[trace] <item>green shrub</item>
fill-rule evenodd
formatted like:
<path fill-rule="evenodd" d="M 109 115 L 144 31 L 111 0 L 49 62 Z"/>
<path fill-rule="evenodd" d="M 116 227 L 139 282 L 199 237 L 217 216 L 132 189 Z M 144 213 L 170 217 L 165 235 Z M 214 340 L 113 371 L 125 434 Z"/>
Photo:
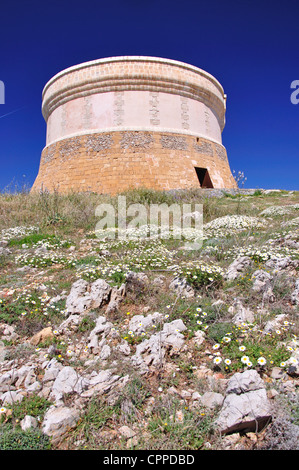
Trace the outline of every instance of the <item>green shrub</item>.
<path fill-rule="evenodd" d="M 217 343 L 219 343 L 222 339 L 225 336 L 233 330 L 233 324 L 228 322 L 218 322 L 220 323 L 215 323 L 209 326 L 208 333 L 208 337 Z"/>
<path fill-rule="evenodd" d="M 14 402 L 12 409 L 12 414 L 15 419 L 21 420 L 27 415 L 35 417 L 39 416 L 42 417 L 51 404 L 48 400 L 42 397 L 35 395 L 32 396 L 25 396 L 21 402 Z"/>
<path fill-rule="evenodd" d="M 49 437 L 40 431 L 34 430 L 29 430 L 25 431 L 18 429 L 5 429 L 0 432 L 0 450 L 51 450 L 51 442 Z"/>

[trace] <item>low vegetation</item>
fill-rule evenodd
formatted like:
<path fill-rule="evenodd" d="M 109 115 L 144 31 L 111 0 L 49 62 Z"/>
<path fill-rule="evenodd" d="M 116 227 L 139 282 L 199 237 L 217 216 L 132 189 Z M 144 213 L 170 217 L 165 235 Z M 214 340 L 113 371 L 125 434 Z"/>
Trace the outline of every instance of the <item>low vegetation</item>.
<path fill-rule="evenodd" d="M 241 435 L 238 444 L 242 448 L 280 449 L 282 435 L 286 436 L 284 448 L 298 448 L 294 438 L 294 426 L 298 426 L 299 411 L 297 394 L 298 374 L 288 372 L 298 366 L 298 303 L 292 299 L 299 268 L 298 234 L 299 192 L 266 192 L 257 190 L 251 194 L 224 194 L 220 197 L 201 190 L 163 192 L 141 189 L 125 192 L 127 204 L 142 203 L 148 213 L 151 204 L 202 204 L 204 225 L 202 243 L 198 249 L 188 250 L 185 245 L 188 236 L 178 239 L 173 232 L 168 238 L 140 236 L 144 227 L 136 229 L 135 237 L 97 236 L 95 229 L 98 220 L 95 211 L 99 203 L 111 204 L 118 211 L 118 197 L 97 194 L 21 193 L 0 195 L 0 336 L 0 375 L 7 371 L 8 363 L 19 367 L 35 357 L 42 365 L 35 375 L 42 382 L 44 362 L 54 359 L 61 365 L 75 367 L 81 375 L 90 371 L 91 364 L 98 371 L 112 368 L 122 377 L 129 376 L 129 380 L 115 398 L 94 395 L 81 404 L 81 416 L 76 426 L 57 443 L 41 432 L 41 424 L 45 414 L 52 404 L 51 397 L 38 391 L 27 393 L 19 403 L 3 403 L 0 412 L 0 450 L 21 449 L 218 449 L 227 448 L 225 436 L 220 436 L 214 426 L 219 408 L 204 406 L 199 400 L 190 398 L 196 392 L 201 395 L 212 387 L 216 392 L 236 372 L 255 369 L 265 381 L 268 389 L 276 390 L 280 400 L 273 401 L 273 422 L 256 438 Z M 97 360 L 88 347 L 88 339 L 100 314 L 105 316 L 105 310 L 100 308 L 87 312 L 70 332 L 61 334 L 59 329 L 66 317 L 66 299 L 73 284 L 79 279 L 89 282 L 104 278 L 112 287 L 119 288 L 126 282 L 126 274 L 131 271 L 145 274 L 149 282 L 129 290 L 117 309 L 107 316 L 119 341 L 128 348 L 128 355 L 135 354 L 138 346 L 163 329 L 164 325 L 175 320 L 181 320 L 186 328 L 182 333 L 186 346 L 182 354 L 168 353 L 159 366 L 151 366 L 150 371 L 144 374 L 133 368 L 114 348 L 106 360 Z M 158 322 L 139 332 L 130 331 L 129 322 L 136 315 L 146 316 L 156 312 L 162 315 Z M 233 278 L 227 279 L 227 269 L 234 261 L 243 257 L 249 260 L 248 265 Z M 174 278 L 183 280 L 194 295 L 180 294 L 169 287 Z M 236 322 L 236 300 L 253 315 L 251 320 Z M 53 335 L 34 346 L 29 340 L 44 328 L 51 328 Z M 21 428 L 21 421 L 28 415 L 37 418 L 37 427 L 26 431 Z M 268 278 L 268 292 L 259 290 L 259 272 Z M 281 370 L 285 377 L 283 381 L 273 379 L 273 370 Z M 125 426 L 134 431 L 129 436 L 119 431 Z M 68 405 L 75 398 L 71 395 L 63 397 Z M 280 404 L 284 395 L 287 406 Z M 287 386 L 293 391 L 288 396 Z"/>

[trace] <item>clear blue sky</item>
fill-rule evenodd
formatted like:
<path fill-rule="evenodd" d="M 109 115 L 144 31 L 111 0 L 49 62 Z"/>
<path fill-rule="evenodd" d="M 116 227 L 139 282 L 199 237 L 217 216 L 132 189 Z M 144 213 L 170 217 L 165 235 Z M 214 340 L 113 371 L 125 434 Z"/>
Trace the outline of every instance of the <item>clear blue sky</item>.
<path fill-rule="evenodd" d="M 241 0 L 237 1 L 213 0 L 138 0 L 80 0 L 38 0 L 4 0 L 0 7 L 0 80 L 5 83 L 5 104 L 0 104 L 0 190 L 13 182 L 32 184 L 38 172 L 40 155 L 45 144 L 46 126 L 41 113 L 41 96 L 43 87 L 52 76 L 65 68 L 83 62 L 105 57 L 125 55 L 142 55 L 162 57 L 183 61 L 203 69 L 215 76 L 221 83 L 227 96 L 226 126 L 223 132 L 223 143 L 227 149 L 231 169 L 244 171 L 247 181 L 245 187 L 293 189 L 298 190 L 299 158 L 299 106 L 291 103 L 291 82 L 299 79 L 299 0 Z"/>

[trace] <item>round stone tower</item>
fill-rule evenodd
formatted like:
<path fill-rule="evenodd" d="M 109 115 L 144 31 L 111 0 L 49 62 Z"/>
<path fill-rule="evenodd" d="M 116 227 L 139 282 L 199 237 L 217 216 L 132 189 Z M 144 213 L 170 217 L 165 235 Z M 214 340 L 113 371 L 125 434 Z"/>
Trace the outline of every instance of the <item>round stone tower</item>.
<path fill-rule="evenodd" d="M 42 112 L 47 124 L 46 146 L 42 153 L 38 175 L 31 191 L 43 189 L 63 191 L 88 191 L 115 194 L 131 188 L 142 187 L 164 190 L 202 187 L 213 188 L 234 188 L 236 184 L 232 176 L 221 136 L 225 123 L 226 96 L 220 83 L 210 74 L 196 67 L 177 61 L 153 57 L 125 56 L 95 60 L 71 67 L 55 75 L 46 85 L 43 91 Z"/>

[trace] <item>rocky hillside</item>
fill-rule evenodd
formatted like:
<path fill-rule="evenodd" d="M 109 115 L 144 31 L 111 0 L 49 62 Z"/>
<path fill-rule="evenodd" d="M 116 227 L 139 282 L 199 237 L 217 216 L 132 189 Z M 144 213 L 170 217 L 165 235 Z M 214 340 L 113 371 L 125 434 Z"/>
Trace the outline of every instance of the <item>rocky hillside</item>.
<path fill-rule="evenodd" d="M 150 204 L 203 204 L 203 244 L 197 249 L 188 249 L 184 239 L 178 239 L 173 232 L 166 239 L 157 233 L 149 237 L 144 236 L 146 226 L 135 231 L 135 237 L 110 237 L 104 232 L 96 234 L 96 207 L 103 202 L 117 207 L 117 198 L 92 194 L 2 194 L 0 200 L 0 449 L 102 449 L 187 450 L 298 449 L 299 425 L 299 346 L 298 341 L 299 269 L 299 192 L 252 190 L 233 194 L 198 191 L 159 192 L 140 190 L 126 193 L 127 203 L 142 203 L 148 211 Z M 195 220 L 198 214 L 191 211 L 190 218 Z"/>

